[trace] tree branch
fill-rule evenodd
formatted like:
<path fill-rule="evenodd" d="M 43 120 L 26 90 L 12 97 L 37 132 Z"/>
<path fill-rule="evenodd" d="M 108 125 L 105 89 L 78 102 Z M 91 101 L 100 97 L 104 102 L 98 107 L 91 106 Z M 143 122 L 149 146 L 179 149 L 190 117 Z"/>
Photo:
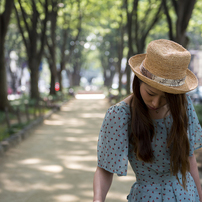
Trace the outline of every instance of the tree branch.
<path fill-rule="evenodd" d="M 176 0 L 172 0 L 172 3 L 175 10 L 176 14 L 178 13 L 178 8 L 179 8 L 178 4 Z"/>
<path fill-rule="evenodd" d="M 46 44 L 46 31 L 48 16 L 48 0 L 45 0 L 44 6 L 43 4 L 42 6 L 44 7 L 45 11 L 45 17 L 43 21 L 42 22 L 43 26 L 41 34 L 41 44 L 40 49 L 38 53 L 40 58 L 41 58 L 43 53 L 45 42 Z"/>
<path fill-rule="evenodd" d="M 14 8 L 16 16 L 19 29 L 23 39 L 26 49 L 28 53 L 29 56 L 29 48 L 28 43 L 25 37 L 23 29 L 20 23 L 20 21 L 17 9 L 15 5 L 14 4 Z"/>
<path fill-rule="evenodd" d="M 164 10 L 167 20 L 169 28 L 169 36 L 170 40 L 174 40 L 175 42 L 175 39 L 173 38 L 175 38 L 173 34 L 172 21 L 168 11 L 168 6 L 167 8 L 166 0 L 162 0 L 162 5 L 163 3 Z"/>
<path fill-rule="evenodd" d="M 29 35 L 30 35 L 30 29 L 28 24 L 27 21 L 28 18 L 26 12 L 25 13 L 23 6 L 22 8 L 21 0 L 18 0 L 18 4 L 19 3 L 22 14 L 23 20 L 25 24 L 26 29 Z"/>
<path fill-rule="evenodd" d="M 11 14 L 14 4 L 14 0 L 8 0 L 6 1 L 5 2 L 5 9 L 3 13 L 1 14 L 0 15 L 0 36 L 1 38 L 5 38 L 6 33 L 8 28 L 9 23 Z"/>
<path fill-rule="evenodd" d="M 77 34 L 73 41 L 76 42 L 78 39 L 81 31 L 82 21 L 82 15 L 80 9 L 80 0 L 78 0 L 78 4 L 79 16 L 79 21 L 77 26 L 77 30 L 78 30 Z M 76 45 L 76 43 L 74 43 L 74 45 L 70 47 L 70 52 L 67 58 L 66 57 L 66 61 L 69 61 L 71 55 Z"/>
<path fill-rule="evenodd" d="M 158 9 L 156 14 L 153 16 L 155 16 L 151 23 L 148 27 L 148 29 L 146 31 L 144 35 L 145 35 L 145 39 L 146 37 L 147 36 L 149 32 L 159 19 L 160 15 L 160 12 L 162 8 L 162 3 L 161 3 Z"/>

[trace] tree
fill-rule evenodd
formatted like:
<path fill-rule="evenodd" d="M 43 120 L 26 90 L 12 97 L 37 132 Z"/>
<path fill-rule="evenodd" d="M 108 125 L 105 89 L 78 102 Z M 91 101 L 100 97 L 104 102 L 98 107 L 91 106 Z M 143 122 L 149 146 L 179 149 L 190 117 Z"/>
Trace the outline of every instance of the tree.
<path fill-rule="evenodd" d="M 9 106 L 9 103 L 7 97 L 7 86 L 5 61 L 5 53 L 4 51 L 5 39 L 9 23 L 11 14 L 13 8 L 14 2 L 13 0 L 7 0 L 2 3 L 1 1 L 1 4 L 5 3 L 4 4 L 4 9 L 2 13 L 0 13 L 0 87 L 1 85 L 0 92 L 0 96 L 1 100 L 0 105 L 0 110 L 4 110 L 5 108 L 5 107 Z"/>
<path fill-rule="evenodd" d="M 61 92 L 63 88 L 62 83 L 62 72 L 63 70 L 67 70 L 68 74 L 71 72 L 66 69 L 66 66 L 69 63 L 74 50 L 79 39 L 80 33 L 81 35 L 82 17 L 81 4 L 81 0 L 76 0 L 78 1 L 72 1 L 67 5 L 64 6 L 62 13 L 59 17 L 58 31 L 59 35 L 59 40 L 57 41 L 59 45 L 59 53 L 60 57 L 59 61 L 60 65 L 58 72 L 58 77 L 60 85 Z M 73 71 L 76 72 L 78 71 Z"/>
<path fill-rule="evenodd" d="M 146 43 L 146 39 L 149 33 L 156 24 L 160 18 L 161 15 L 162 3 L 161 1 L 151 1 L 153 0 L 145 1 L 133 0 L 132 4 L 133 5 L 129 4 L 128 0 L 123 0 L 125 1 L 125 5 L 127 16 L 127 21 L 128 43 L 128 59 L 133 55 L 141 53 L 143 53 L 145 48 Z M 131 71 L 129 66 L 126 67 L 127 77 L 127 94 L 130 94 L 130 87 L 131 81 L 130 80 L 131 75 L 130 73 Z"/>
<path fill-rule="evenodd" d="M 189 23 L 188 27 L 187 32 L 188 37 L 190 38 L 189 49 L 194 49 L 196 50 L 201 49 L 202 39 L 201 34 L 202 32 L 201 19 L 202 1 L 197 1 L 194 7 L 194 9 L 190 20 Z"/>
<path fill-rule="evenodd" d="M 38 81 L 39 77 L 39 68 L 42 58 L 44 50 L 44 48 L 46 40 L 46 31 L 48 16 L 48 0 L 41 1 L 37 1 L 31 0 L 31 2 L 27 4 L 27 1 L 18 0 L 18 4 L 16 3 L 15 7 L 15 11 L 17 19 L 19 29 L 21 34 L 26 48 L 27 54 L 28 65 L 31 72 L 31 81 L 30 97 L 32 98 L 39 99 Z"/>
<path fill-rule="evenodd" d="M 8 88 L 12 88 L 12 93 L 16 93 L 22 89 L 17 88 L 21 86 L 21 82 L 23 71 L 23 67 L 24 69 L 26 61 L 25 48 L 20 33 L 19 33 L 15 17 L 15 13 L 13 11 L 11 17 L 11 18 L 6 37 L 5 44 L 5 56 L 6 62 L 7 78 L 7 82 Z"/>
<path fill-rule="evenodd" d="M 46 39 L 46 43 L 48 48 L 48 52 L 46 55 L 49 66 L 49 67 L 51 74 L 50 94 L 51 95 L 55 95 L 56 93 L 55 88 L 55 84 L 57 76 L 56 61 L 56 29 L 57 25 L 58 7 L 59 9 L 57 0 L 51 0 L 51 8 L 49 14 L 49 23 L 50 21 L 49 32 L 48 36 Z"/>
<path fill-rule="evenodd" d="M 167 21 L 169 28 L 169 38 L 174 41 L 175 41 L 185 47 L 187 47 L 188 43 L 189 43 L 189 39 L 186 34 L 186 32 L 194 7 L 196 0 L 172 0 L 170 1 L 166 0 L 162 0 L 163 5 L 165 14 L 166 15 Z M 170 8 L 169 10 L 170 6 L 172 9 L 174 9 L 176 16 L 172 16 L 174 17 L 172 18 Z M 177 20 L 175 22 L 175 19 L 177 16 Z M 174 30 L 173 27 L 174 23 L 175 25 Z M 172 7 L 170 5 L 172 4 Z"/>

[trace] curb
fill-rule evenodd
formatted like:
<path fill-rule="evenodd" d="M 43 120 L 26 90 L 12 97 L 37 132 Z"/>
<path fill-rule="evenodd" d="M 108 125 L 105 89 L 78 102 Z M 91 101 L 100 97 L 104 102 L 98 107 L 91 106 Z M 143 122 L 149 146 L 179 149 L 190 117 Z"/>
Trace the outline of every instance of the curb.
<path fill-rule="evenodd" d="M 44 120 L 49 118 L 51 115 L 57 111 L 59 111 L 61 106 L 67 102 L 65 102 L 58 106 L 58 107 L 51 110 L 51 111 L 44 115 L 38 118 L 32 122 L 20 131 L 12 135 L 4 140 L 0 142 L 0 156 L 3 156 L 7 150 L 8 151 L 11 148 L 16 146 L 17 145 L 25 139 L 31 134 L 31 130 L 35 127 L 42 123 L 43 123 Z"/>

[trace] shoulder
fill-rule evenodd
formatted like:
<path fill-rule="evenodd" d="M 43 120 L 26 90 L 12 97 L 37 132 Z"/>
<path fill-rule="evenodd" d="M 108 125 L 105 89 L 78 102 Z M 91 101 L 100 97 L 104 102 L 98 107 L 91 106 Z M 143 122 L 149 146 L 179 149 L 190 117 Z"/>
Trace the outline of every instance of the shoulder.
<path fill-rule="evenodd" d="M 131 95 L 130 95 L 124 99 L 122 101 L 129 105 L 130 107 L 130 103 L 132 99 L 133 95 L 132 93 Z"/>
<path fill-rule="evenodd" d="M 105 123 L 108 122 L 108 123 L 112 122 L 112 120 L 116 122 L 116 123 L 121 122 L 127 123 L 130 119 L 131 118 L 130 111 L 130 107 L 128 103 L 126 103 L 123 99 L 122 101 L 112 106 L 107 110 L 104 121 Z"/>

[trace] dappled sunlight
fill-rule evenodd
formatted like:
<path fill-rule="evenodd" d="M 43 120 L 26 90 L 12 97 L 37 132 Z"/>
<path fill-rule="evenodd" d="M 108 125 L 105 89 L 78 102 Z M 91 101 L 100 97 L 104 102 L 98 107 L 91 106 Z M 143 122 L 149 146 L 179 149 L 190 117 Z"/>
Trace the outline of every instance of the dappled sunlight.
<path fill-rule="evenodd" d="M 44 124 L 49 125 L 62 125 L 65 123 L 63 121 L 55 120 L 44 120 Z"/>
<path fill-rule="evenodd" d="M 92 155 L 94 156 L 69 156 L 65 159 L 72 161 L 70 162 L 77 161 L 85 161 L 83 162 L 88 161 L 96 161 L 96 159 L 97 161 L 96 156 Z"/>
<path fill-rule="evenodd" d="M 89 138 L 85 138 L 84 136 L 84 138 L 74 137 L 68 137 L 67 136 L 66 141 L 75 142 L 83 142 L 96 141 L 97 143 L 97 138 L 95 137 L 91 137 L 89 141 Z"/>
<path fill-rule="evenodd" d="M 85 126 L 86 125 L 86 121 L 80 119 L 74 118 L 69 119 L 71 120 L 67 120 L 69 121 L 64 124 L 72 125 L 71 126 L 71 127 L 75 126 L 79 127 L 80 126 Z"/>
<path fill-rule="evenodd" d="M 51 117 L 38 127 L 31 132 L 35 133 L 29 137 L 18 146 L 9 150 L 8 155 L 10 157 L 0 162 L 0 201 L 7 202 L 13 201 L 18 202 L 33 202 L 37 201 L 66 202 L 88 202 L 92 201 L 93 193 L 93 179 L 97 164 L 97 144 L 99 131 L 108 105 L 105 100 L 78 100 L 74 99 L 62 107 L 60 111 L 54 113 Z M 114 176 L 114 180 L 109 193 L 109 197 L 105 202 L 124 202 L 127 194 L 135 178 L 130 170 L 127 177 L 120 177 Z"/>
<path fill-rule="evenodd" d="M 105 99 L 105 95 L 103 94 L 78 94 L 74 97 L 77 99 Z"/>
<path fill-rule="evenodd" d="M 67 163 L 66 166 L 66 168 L 74 170 L 78 170 L 83 172 L 84 171 L 91 172 L 95 172 L 95 167 L 91 167 L 84 164 L 78 163 Z"/>
<path fill-rule="evenodd" d="M 48 166 L 40 166 L 36 168 L 39 170 L 53 173 L 58 173 L 63 171 L 63 167 L 62 167 L 58 165 L 50 165 Z"/>
<path fill-rule="evenodd" d="M 107 196 L 108 201 L 107 199 L 106 202 L 109 201 L 113 200 L 114 201 L 119 201 L 117 200 L 121 201 L 120 200 L 126 201 L 126 199 L 127 195 L 123 195 L 123 193 L 122 192 L 118 192 L 110 191 Z M 122 188 L 123 187 L 118 188 L 121 190 Z"/>
<path fill-rule="evenodd" d="M 54 185 L 47 184 L 42 182 L 38 183 L 34 182 L 34 183 L 32 182 L 24 184 L 25 183 L 16 180 L 8 181 L 9 180 L 4 180 L 4 189 L 8 191 L 13 191 L 17 193 L 18 192 L 27 192 L 31 190 L 35 190 L 52 191 L 61 190 L 65 190 L 65 191 L 73 189 L 74 186 L 70 184 L 66 183 L 52 184 Z"/>
<path fill-rule="evenodd" d="M 30 190 L 31 187 L 23 185 L 22 184 L 20 181 L 14 180 L 0 179 L 3 180 L 4 185 L 4 189 L 8 191 L 22 192 L 26 192 L 26 191 Z"/>
<path fill-rule="evenodd" d="M 26 159 L 19 162 L 21 164 L 28 164 L 26 165 L 33 164 L 37 164 L 41 162 L 41 159 L 36 159 L 32 158 L 34 159 Z"/>
<path fill-rule="evenodd" d="M 81 112 L 80 117 L 87 118 L 104 118 L 104 114 L 102 113 L 82 113 Z"/>
<path fill-rule="evenodd" d="M 59 201 L 62 202 L 76 202 L 80 200 L 79 197 L 78 197 L 74 195 L 65 194 L 67 195 L 62 195 L 54 196 L 53 199 L 59 202 Z"/>
<path fill-rule="evenodd" d="M 89 154 L 89 151 L 85 150 L 79 150 L 77 151 L 68 151 L 68 154 L 71 155 L 71 154 L 78 155 L 82 156 L 85 155 Z"/>
<path fill-rule="evenodd" d="M 135 182 L 136 181 L 136 177 L 134 176 L 128 175 L 126 176 L 117 178 L 117 181 L 124 182 L 130 182 L 128 181 Z"/>
<path fill-rule="evenodd" d="M 78 129 L 74 128 L 69 128 L 65 129 L 65 133 L 66 132 L 69 134 L 73 134 L 71 133 L 76 134 L 83 134 L 85 130 Z"/>

